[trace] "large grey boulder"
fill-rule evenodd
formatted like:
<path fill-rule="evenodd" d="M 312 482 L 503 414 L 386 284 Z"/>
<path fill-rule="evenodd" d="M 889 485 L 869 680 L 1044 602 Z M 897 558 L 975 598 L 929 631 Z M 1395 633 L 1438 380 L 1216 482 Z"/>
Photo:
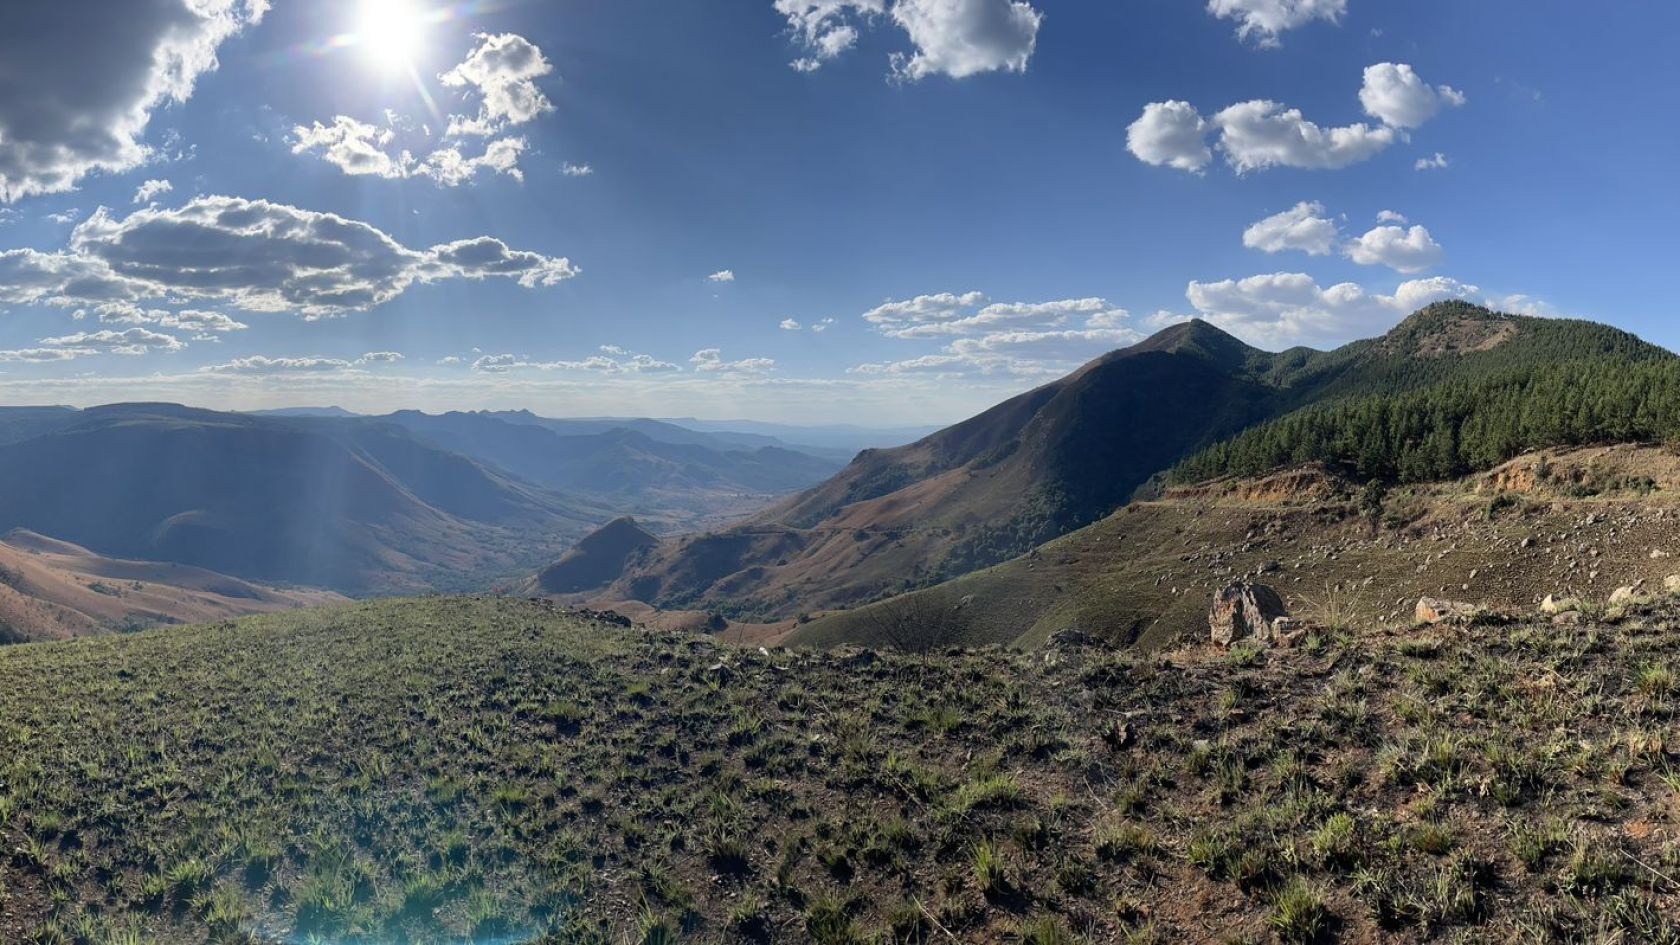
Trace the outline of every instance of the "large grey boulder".
<path fill-rule="evenodd" d="M 1224 587 L 1215 597 L 1209 616 L 1211 639 L 1217 645 L 1228 646 L 1247 640 L 1270 642 L 1273 636 L 1274 622 L 1289 615 L 1281 598 L 1274 589 L 1266 585 L 1248 582 L 1241 582 Z"/>

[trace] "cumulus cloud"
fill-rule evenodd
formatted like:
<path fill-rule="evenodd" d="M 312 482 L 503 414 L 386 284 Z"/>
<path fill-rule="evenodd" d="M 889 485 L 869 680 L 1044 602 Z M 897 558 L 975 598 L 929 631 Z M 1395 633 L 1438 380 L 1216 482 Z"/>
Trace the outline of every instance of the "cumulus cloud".
<path fill-rule="evenodd" d="M 1127 140 L 1128 148 L 1134 156 L 1151 165 L 1172 167 L 1180 170 L 1199 172 L 1211 161 L 1212 153 L 1206 142 L 1207 123 L 1194 107 L 1183 101 L 1148 103 L 1139 118 L 1128 127 Z"/>
<path fill-rule="evenodd" d="M 729 283 L 735 281 L 735 275 L 732 270 L 724 269 L 713 273 L 707 276 L 707 280 L 714 283 Z"/>
<path fill-rule="evenodd" d="M 1036 302 L 991 303 L 982 292 L 928 294 L 882 304 L 861 316 L 888 337 L 901 339 L 948 338 L 940 352 L 897 361 L 857 365 L 850 371 L 862 374 L 947 373 L 975 372 L 1038 376 L 1064 373 L 1070 367 L 1112 349 L 1134 343 L 1143 337 L 1129 325 L 1129 313 L 1100 298 L 1092 297 Z"/>
<path fill-rule="evenodd" d="M 441 142 L 422 148 L 424 156 L 417 156 L 413 149 L 398 147 L 399 129 L 413 130 L 407 120 L 387 112 L 385 125 L 377 125 L 344 115 L 335 116 L 329 125 L 318 121 L 294 126 L 291 136 L 293 154 L 316 154 L 347 174 L 395 180 L 417 178 L 430 180 L 441 186 L 454 187 L 470 181 L 482 171 L 524 180 L 518 163 L 529 142 L 522 136 L 491 137 L 554 109 L 534 81 L 553 69 L 537 47 L 516 34 L 477 34 L 478 44 L 463 62 L 439 76 L 444 85 L 462 89 L 479 103 L 475 116 L 451 115 Z M 586 166 L 564 164 L 563 172 L 576 177 L 593 172 Z M 476 153 L 460 139 L 472 137 L 490 137 Z"/>
<path fill-rule="evenodd" d="M 1417 159 L 1414 163 L 1414 169 L 1419 171 L 1439 169 L 1443 169 L 1449 166 L 1450 161 L 1444 153 L 1436 152 L 1433 156 Z"/>
<path fill-rule="evenodd" d="M 187 347 L 186 343 L 174 336 L 139 327 L 119 331 L 107 329 L 40 339 L 39 344 L 45 347 L 62 348 L 127 355 L 141 355 L 151 350 L 178 351 Z"/>
<path fill-rule="evenodd" d="M 480 108 L 475 116 L 451 116 L 446 135 L 492 135 L 510 126 L 526 123 L 553 109 L 553 105 L 537 86 L 535 80 L 551 73 L 552 66 L 537 47 L 524 38 L 512 33 L 475 35 L 479 42 L 463 62 L 438 77 L 444 85 L 476 92 Z"/>
<path fill-rule="evenodd" d="M 143 182 L 137 189 L 133 199 L 134 204 L 146 204 L 151 202 L 162 195 L 172 192 L 173 186 L 170 181 L 163 179 L 150 179 Z"/>
<path fill-rule="evenodd" d="M 1242 236 L 1246 247 L 1270 253 L 1293 250 L 1315 255 L 1329 255 L 1333 250 L 1360 265 L 1384 265 L 1403 273 L 1417 273 L 1441 264 L 1445 253 L 1425 227 L 1416 224 L 1406 229 L 1406 216 L 1391 210 L 1383 210 L 1378 215 L 1379 225 L 1360 236 L 1343 241 L 1338 223 L 1325 216 L 1325 209 L 1321 203 L 1303 201 L 1291 209 L 1263 219 L 1248 227 Z"/>
<path fill-rule="evenodd" d="M 720 348 L 706 348 L 695 352 L 689 361 L 695 371 L 706 373 L 762 373 L 775 369 L 775 360 L 768 358 L 750 358 L 733 361 L 724 360 Z"/>
<path fill-rule="evenodd" d="M 481 153 L 468 157 L 459 145 L 440 146 L 421 158 L 416 158 L 410 151 L 390 149 L 396 133 L 390 128 L 375 126 L 340 114 L 330 126 L 319 123 L 294 127 L 292 152 L 296 154 L 315 153 L 347 174 L 372 176 L 388 179 L 424 178 L 446 187 L 457 186 L 470 180 L 482 171 L 505 174 L 517 180 L 524 180 L 518 162 L 528 143 L 524 137 L 497 138 L 486 143 Z"/>
<path fill-rule="evenodd" d="M 1340 235 L 1337 223 L 1323 216 L 1325 211 L 1322 203 L 1302 201 L 1289 210 L 1265 218 L 1249 226 L 1244 232 L 1242 238 L 1244 246 L 1269 253 L 1291 250 L 1298 250 L 1313 255 L 1328 255 L 1333 251 Z"/>
<path fill-rule="evenodd" d="M 586 164 L 577 164 L 569 162 L 565 162 L 561 166 L 560 170 L 563 175 L 571 177 L 584 177 L 593 175 L 594 171 L 593 166 Z"/>
<path fill-rule="evenodd" d="M 786 331 L 799 331 L 803 327 L 800 322 L 792 318 L 785 318 L 779 324 L 779 329 Z"/>
<path fill-rule="evenodd" d="M 1466 103 L 1466 96 L 1448 85 L 1430 86 L 1419 77 L 1410 65 L 1382 62 L 1365 68 L 1359 97 L 1365 112 L 1393 128 L 1412 129 L 1420 126 L 1444 108 L 1461 106 Z"/>
<path fill-rule="evenodd" d="M 60 4 L 8 3 L 5 28 L 0 30 L 0 58 L 8 78 L 0 87 L 0 204 L 28 196 L 67 191 L 90 172 L 121 172 L 139 166 L 152 154 L 142 140 L 152 114 L 160 105 L 189 99 L 199 78 L 217 66 L 216 50 L 224 40 L 259 21 L 268 8 L 267 0 L 137 0 L 104 4 L 90 15 L 68 15 Z"/>
<path fill-rule="evenodd" d="M 1352 282 L 1322 288 L 1307 274 L 1280 272 L 1214 282 L 1191 281 L 1185 296 L 1202 317 L 1254 343 L 1275 347 L 1296 344 L 1328 344 L 1379 334 L 1425 304 L 1446 299 L 1463 299 L 1511 311 L 1511 300 L 1521 301 L 1533 313 L 1544 305 L 1524 296 L 1490 297 L 1478 287 L 1444 276 L 1402 282 L 1390 296 L 1370 291 Z"/>
<path fill-rule="evenodd" d="M 1363 265 L 1383 265 L 1403 273 L 1417 273 L 1439 265 L 1445 255 L 1442 248 L 1432 237 L 1427 229 L 1420 225 L 1413 225 L 1409 229 L 1399 226 L 1389 225 L 1374 228 L 1347 244 L 1344 251 L 1349 259 Z"/>
<path fill-rule="evenodd" d="M 72 305 L 164 299 L 175 304 L 213 299 L 250 312 L 290 311 L 311 318 L 343 314 L 383 304 L 416 284 L 452 278 L 509 278 L 526 287 L 549 286 L 577 274 L 568 259 L 512 249 L 488 235 L 418 250 L 406 247 L 367 223 L 263 200 L 206 195 L 175 209 L 144 208 L 120 219 L 103 207 L 72 233 L 67 251 L 48 253 L 29 249 L 0 252 L 0 302 Z"/>
<path fill-rule="evenodd" d="M 1346 0 L 1208 0 L 1207 11 L 1220 19 L 1232 19 L 1238 22 L 1237 35 L 1241 40 L 1254 42 L 1261 47 L 1278 47 L 1281 34 L 1316 19 L 1337 23 L 1346 12 Z"/>
<path fill-rule="evenodd" d="M 1306 118 L 1300 109 L 1270 100 L 1252 100 L 1233 104 L 1207 118 L 1183 100 L 1149 103 L 1128 129 L 1128 150 L 1144 163 L 1200 173 L 1213 158 L 1207 135 L 1217 134 L 1217 147 L 1238 174 L 1278 167 L 1309 169 L 1338 169 L 1365 161 L 1399 141 L 1445 105 L 1463 104 L 1464 96 L 1447 86 L 1428 87 L 1407 64 L 1381 63 L 1367 68 L 1360 98 L 1367 113 L 1381 121 L 1376 125 L 1359 122 L 1341 126 L 1322 126 Z"/>
<path fill-rule="evenodd" d="M 1368 159 L 1398 140 L 1398 132 L 1394 128 L 1369 126 L 1362 122 L 1345 126 L 1324 128 L 1306 119 L 1301 110 L 1270 101 L 1255 100 L 1231 105 L 1215 115 L 1211 122 L 1220 132 L 1220 146 L 1232 168 L 1241 173 L 1278 166 L 1307 169 L 1339 169 Z"/>
<path fill-rule="evenodd" d="M 90 309 L 77 309 L 72 316 L 80 321 L 92 315 L 102 324 L 144 325 L 203 334 L 221 334 L 248 329 L 248 325 L 219 312 L 194 309 L 169 310 L 144 308 L 134 302 L 104 302 Z"/>
<path fill-rule="evenodd" d="M 364 353 L 355 363 L 359 365 L 396 363 L 405 360 L 405 356 L 401 353 L 393 351 L 378 351 Z"/>
<path fill-rule="evenodd" d="M 885 18 L 904 32 L 914 50 L 892 54 L 892 75 L 910 82 L 936 75 L 959 79 L 987 72 L 1025 72 L 1034 52 L 1043 14 L 1024 0 L 876 0 L 775 0 L 775 9 L 787 18 L 789 28 L 805 54 L 789 64 L 798 71 L 813 72 L 854 46 L 863 27 Z"/>

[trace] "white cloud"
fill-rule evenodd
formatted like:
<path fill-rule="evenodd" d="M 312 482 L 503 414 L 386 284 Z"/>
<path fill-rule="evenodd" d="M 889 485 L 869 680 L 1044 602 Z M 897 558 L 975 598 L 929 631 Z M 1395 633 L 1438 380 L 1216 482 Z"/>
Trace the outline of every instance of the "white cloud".
<path fill-rule="evenodd" d="M 509 354 L 482 355 L 473 362 L 472 370 L 486 374 L 505 374 L 517 371 L 570 372 L 592 372 L 616 375 L 655 374 L 681 371 L 680 366 L 643 354 L 631 354 L 619 346 L 603 345 L 600 349 L 607 354 L 586 357 L 578 360 L 537 361 L 521 355 Z M 629 355 L 626 357 L 612 357 L 607 355 Z"/>
<path fill-rule="evenodd" d="M 1414 169 L 1420 171 L 1438 169 L 1443 169 L 1449 166 L 1450 162 L 1445 153 L 1437 152 L 1431 157 L 1419 158 L 1414 163 Z"/>
<path fill-rule="evenodd" d="M 561 173 L 566 176 L 573 177 L 584 177 L 593 175 L 594 171 L 593 166 L 586 164 L 575 164 L 570 162 L 566 162 L 561 165 Z"/>
<path fill-rule="evenodd" d="M 1307 274 L 1282 272 L 1208 283 L 1191 281 L 1185 295 L 1200 316 L 1253 343 L 1275 347 L 1297 344 L 1331 344 L 1380 334 L 1417 309 L 1442 299 L 1464 299 L 1499 308 L 1514 299 L 1537 311 L 1544 305 L 1525 296 L 1496 297 L 1485 294 L 1479 287 L 1441 276 L 1402 282 L 1391 296 L 1368 291 L 1355 283 L 1341 283 L 1323 289 Z"/>
<path fill-rule="evenodd" d="M 1218 18 L 1239 20 L 1237 32 L 1239 39 L 1250 40 L 1263 47 L 1277 47 L 1282 33 L 1301 26 L 1315 19 L 1336 23 L 1346 11 L 1346 0 L 1208 0 L 1207 11 Z"/>
<path fill-rule="evenodd" d="M 454 187 L 469 181 L 481 170 L 503 173 L 517 180 L 524 180 L 517 162 L 528 145 L 524 137 L 506 137 L 487 141 L 481 154 L 467 158 L 459 145 L 439 146 L 420 160 L 407 150 L 391 150 L 396 133 L 391 127 L 380 127 L 339 114 L 330 126 L 315 122 L 309 126 L 295 125 L 292 133 L 294 154 L 319 153 L 321 158 L 351 176 L 372 176 L 388 179 L 426 178 L 442 186 Z"/>
<path fill-rule="evenodd" d="M 46 363 L 66 361 L 97 354 L 97 350 L 89 348 L 76 349 L 66 348 L 30 348 L 20 349 L 0 350 L 0 362 L 17 363 Z"/>
<path fill-rule="evenodd" d="M 507 127 L 529 122 L 554 107 L 535 84 L 535 80 L 550 73 L 553 67 L 534 44 L 513 33 L 498 34 L 476 34 L 479 43 L 462 62 L 439 77 L 443 85 L 475 91 L 480 99 L 478 114 L 470 117 L 452 115 L 445 135 L 492 135 Z"/>
<path fill-rule="evenodd" d="M 760 373 L 773 370 L 776 362 L 769 358 L 750 358 L 734 361 L 723 360 L 720 348 L 706 348 L 696 352 L 689 360 L 696 372 L 713 373 Z"/>
<path fill-rule="evenodd" d="M 348 371 L 354 367 L 353 362 L 341 359 L 320 357 L 272 357 L 261 355 L 253 355 L 224 363 L 198 368 L 201 373 L 260 375 L 302 373 L 328 373 Z"/>
<path fill-rule="evenodd" d="M 451 355 L 440 358 L 434 363 L 441 366 L 454 366 L 463 363 L 463 358 Z"/>
<path fill-rule="evenodd" d="M 1431 87 L 1420 78 L 1410 65 L 1382 62 L 1365 68 L 1359 98 L 1366 112 L 1390 127 L 1407 130 L 1419 127 L 1445 107 L 1463 106 L 1467 100 L 1462 93 L 1446 85 Z"/>
<path fill-rule="evenodd" d="M 1376 218 L 1379 223 L 1386 223 L 1405 224 L 1409 222 L 1406 216 L 1395 211 L 1385 209 L 1379 211 Z"/>
<path fill-rule="evenodd" d="M 393 351 L 377 351 L 365 353 L 355 361 L 357 365 L 398 363 L 406 359 L 402 353 Z"/>
<path fill-rule="evenodd" d="M 726 269 L 712 273 L 706 277 L 708 281 L 715 283 L 729 283 L 734 282 L 736 277 L 732 270 Z"/>
<path fill-rule="evenodd" d="M 1210 161 L 1213 155 L 1206 142 L 1207 123 L 1187 101 L 1168 101 L 1147 104 L 1139 118 L 1127 128 L 1127 145 L 1132 154 L 1146 163 L 1157 166 L 1163 165 L 1191 172 L 1200 172 Z"/>
<path fill-rule="evenodd" d="M 1270 253 L 1297 249 L 1312 255 L 1329 255 L 1340 237 L 1339 228 L 1334 221 L 1324 217 L 1324 207 L 1321 203 L 1302 201 L 1291 209 L 1265 218 L 1249 226 L 1244 232 L 1242 238 L 1244 246 Z"/>
<path fill-rule="evenodd" d="M 1270 101 L 1256 100 L 1228 106 L 1209 121 L 1220 133 L 1219 145 L 1231 167 L 1241 173 L 1278 166 L 1306 169 L 1339 169 L 1368 159 L 1399 140 L 1394 128 L 1369 126 L 1362 122 L 1345 126 L 1325 128 L 1305 119 L 1301 110 Z"/>
<path fill-rule="evenodd" d="M 1363 265 L 1384 265 L 1403 273 L 1417 273 L 1440 264 L 1445 253 L 1424 226 L 1414 225 L 1408 229 L 1391 225 L 1376 227 L 1346 244 L 1344 251 L 1349 259 Z"/>
<path fill-rule="evenodd" d="M 538 48 L 516 34 L 477 34 L 478 44 L 463 62 L 439 76 L 444 85 L 462 89 L 480 101 L 476 116 L 451 115 L 441 143 L 422 148 L 423 157 L 397 145 L 400 131 L 412 138 L 413 122 L 387 110 L 383 127 L 343 115 L 335 116 L 331 124 L 294 125 L 291 135 L 293 154 L 316 154 L 347 174 L 397 180 L 422 177 L 444 187 L 460 186 L 485 171 L 524 180 L 518 163 L 529 142 L 522 136 L 491 137 L 510 127 L 523 124 L 554 108 L 533 81 L 553 70 Z M 470 155 L 459 139 L 467 137 L 490 137 L 479 153 Z M 561 171 L 574 177 L 593 173 L 588 166 L 564 164 Z"/>
<path fill-rule="evenodd" d="M 229 37 L 261 20 L 268 0 L 194 0 L 190 2 L 106 2 L 91 10 L 77 11 L 49 3 L 8 3 L 5 27 L 0 30 L 0 62 L 5 63 L 6 82 L 0 85 L 0 204 L 28 196 L 72 190 L 80 179 L 93 172 L 121 172 L 141 165 L 151 154 L 142 139 L 152 114 L 160 105 L 187 101 L 199 77 L 217 67 L 216 48 Z"/>
<path fill-rule="evenodd" d="M 884 303 L 861 316 L 889 337 L 901 339 L 950 338 L 940 352 L 898 361 L 857 365 L 850 372 L 863 374 L 944 373 L 1003 373 L 1024 376 L 1056 375 L 1111 349 L 1134 343 L 1143 337 L 1129 325 L 1129 314 L 1100 298 L 1093 297 L 1026 303 L 989 303 L 982 292 L 938 293 Z"/>
<path fill-rule="evenodd" d="M 1365 161 L 1399 141 L 1444 106 L 1463 104 L 1464 96 L 1447 86 L 1428 87 L 1407 64 L 1382 63 L 1366 68 L 1360 98 L 1366 112 L 1380 119 L 1382 124 L 1357 123 L 1326 127 L 1306 119 L 1301 110 L 1268 99 L 1234 103 L 1206 119 L 1187 101 L 1151 102 L 1128 128 L 1128 150 L 1144 163 L 1200 173 L 1213 157 L 1206 136 L 1217 132 L 1217 146 L 1230 166 L 1240 174 L 1275 167 L 1310 169 L 1338 169 Z"/>
<path fill-rule="evenodd" d="M 120 301 L 100 303 L 91 312 L 101 324 L 145 325 L 197 333 L 225 333 L 244 330 L 249 326 L 222 313 L 195 309 L 170 310 L 144 308 L 132 302 Z M 91 313 L 87 310 L 79 309 L 72 316 L 80 321 Z"/>
<path fill-rule="evenodd" d="M 171 182 L 165 179 L 147 179 L 137 189 L 133 199 L 133 204 L 147 204 L 162 195 L 172 192 L 173 186 Z"/>
<path fill-rule="evenodd" d="M 801 323 L 792 318 L 785 318 L 779 324 L 779 329 L 787 331 L 799 331 L 802 327 Z"/>
<path fill-rule="evenodd" d="M 892 19 L 907 33 L 916 50 L 913 55 L 896 54 L 893 59 L 895 73 L 913 82 L 934 74 L 959 79 L 991 71 L 1024 72 L 1032 56 L 1043 14 L 1022 0 L 897 0 L 891 11 Z"/>
<path fill-rule="evenodd" d="M 52 213 L 45 215 L 44 219 L 50 222 L 62 225 L 76 222 L 79 218 L 80 214 L 78 208 L 71 208 L 64 211 Z"/>
<path fill-rule="evenodd" d="M 124 355 L 141 355 L 151 350 L 178 351 L 187 347 L 186 343 L 174 336 L 139 327 L 119 331 L 108 329 L 40 339 L 39 344 L 45 347 L 95 351 Z"/>
<path fill-rule="evenodd" d="M 819 333 L 826 331 L 836 320 L 831 317 L 825 317 L 810 326 L 810 332 Z"/>
<path fill-rule="evenodd" d="M 1024 0 L 884 0 L 775 0 L 774 8 L 787 18 L 790 31 L 806 53 L 789 64 L 800 72 L 813 72 L 856 45 L 862 27 L 885 18 L 904 31 L 915 51 L 892 54 L 892 75 L 913 82 L 936 74 L 958 79 L 993 71 L 1024 72 L 1034 52 L 1043 14 Z"/>
<path fill-rule="evenodd" d="M 68 250 L 49 254 L 29 249 L 0 252 L 0 302 L 72 305 L 163 298 L 175 303 L 215 299 L 247 311 L 291 311 L 312 319 L 361 310 L 389 301 L 415 284 L 451 278 L 509 278 L 526 287 L 553 285 L 578 273 L 567 259 L 511 249 L 492 236 L 462 240 L 422 250 L 408 249 L 374 226 L 333 214 L 310 211 L 262 200 L 206 195 L 175 209 L 145 208 L 119 220 L 103 207 L 72 233 Z"/>

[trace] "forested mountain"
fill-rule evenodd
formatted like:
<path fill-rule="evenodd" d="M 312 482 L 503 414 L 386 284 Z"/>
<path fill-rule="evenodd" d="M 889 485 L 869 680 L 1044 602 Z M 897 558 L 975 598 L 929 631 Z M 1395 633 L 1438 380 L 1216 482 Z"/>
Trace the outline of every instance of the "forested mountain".
<path fill-rule="evenodd" d="M 1186 322 L 906 447 L 865 452 L 835 478 L 735 528 L 665 542 L 614 582 L 605 594 L 679 608 L 700 606 L 782 618 L 799 609 L 846 606 L 898 589 L 950 578 L 1006 559 L 1110 513 L 1151 478 L 1170 472 L 1179 479 L 1262 470 L 1290 462 L 1324 458 L 1368 477 L 1408 479 L 1450 476 L 1494 464 L 1524 448 L 1660 433 L 1672 412 L 1674 356 L 1625 332 L 1588 322 L 1511 316 L 1458 301 L 1424 307 L 1386 335 L 1323 352 L 1300 348 L 1277 353 L 1260 352 L 1203 321 Z"/>

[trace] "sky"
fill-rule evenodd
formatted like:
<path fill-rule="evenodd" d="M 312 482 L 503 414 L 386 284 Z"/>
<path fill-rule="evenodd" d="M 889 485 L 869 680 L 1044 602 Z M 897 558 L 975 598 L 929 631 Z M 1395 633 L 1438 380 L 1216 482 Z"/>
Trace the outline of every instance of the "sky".
<path fill-rule="evenodd" d="M 1206 318 L 1261 348 L 1327 347 L 1383 332 L 1423 303 L 1461 297 L 1515 313 L 1592 318 L 1680 348 L 1673 301 L 1680 62 L 1667 48 L 1680 26 L 1680 4 L 1494 0 L 502 0 L 63 0 L 0 9 L 0 402 L 78 404 L 157 399 L 234 409 L 332 403 L 363 411 L 525 407 L 550 416 L 643 415 L 893 425 L 952 422 L 1188 317 Z"/>

